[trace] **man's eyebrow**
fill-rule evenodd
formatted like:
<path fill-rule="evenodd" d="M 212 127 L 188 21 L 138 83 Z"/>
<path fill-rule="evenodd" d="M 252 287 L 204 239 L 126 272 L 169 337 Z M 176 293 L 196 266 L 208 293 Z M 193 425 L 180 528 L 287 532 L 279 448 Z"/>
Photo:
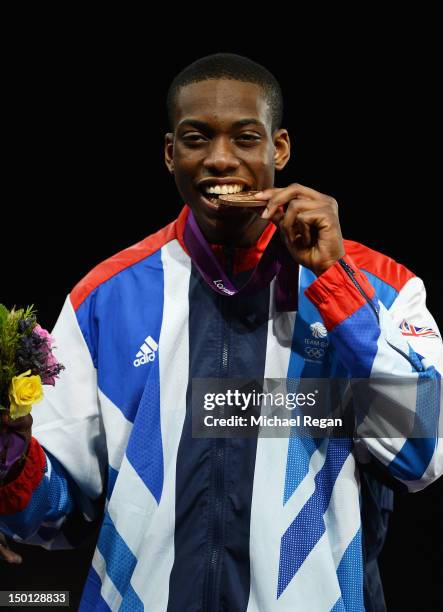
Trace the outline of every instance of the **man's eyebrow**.
<path fill-rule="evenodd" d="M 255 125 L 265 128 L 264 123 L 255 118 L 246 118 L 235 122 L 233 125 L 235 127 L 240 127 L 251 124 Z"/>
<path fill-rule="evenodd" d="M 178 123 L 177 129 L 184 125 L 188 125 L 200 130 L 205 131 L 213 131 L 213 127 L 206 122 L 196 119 L 189 118 L 185 118 Z M 256 118 L 244 118 L 233 123 L 231 127 L 237 128 L 248 125 L 255 125 L 260 127 L 265 128 L 264 124 Z"/>
<path fill-rule="evenodd" d="M 177 128 L 177 129 L 183 126 L 184 125 L 189 125 L 194 127 L 203 131 L 206 131 L 211 129 L 209 124 L 203 121 L 195 119 L 187 118 L 185 118 L 178 123 Z"/>

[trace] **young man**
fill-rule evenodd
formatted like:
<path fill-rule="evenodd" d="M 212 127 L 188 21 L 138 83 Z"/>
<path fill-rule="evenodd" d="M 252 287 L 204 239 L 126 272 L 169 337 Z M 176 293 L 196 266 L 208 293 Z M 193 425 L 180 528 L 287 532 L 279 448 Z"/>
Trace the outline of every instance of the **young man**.
<path fill-rule="evenodd" d="M 51 548 L 70 546 L 73 524 L 91 521 L 100 511 L 99 499 L 106 494 L 103 522 L 80 610 L 222 611 L 364 610 L 364 546 L 362 541 L 359 462 L 374 462 L 411 491 L 420 490 L 442 473 L 442 448 L 438 444 L 439 382 L 443 364 L 442 343 L 424 301 L 422 281 L 392 260 L 361 245 L 342 239 L 335 199 L 299 184 L 274 188 L 274 172 L 283 169 L 291 154 L 288 132 L 280 127 L 282 106 L 279 85 L 266 70 L 247 59 L 223 53 L 195 62 L 176 77 L 167 96 L 172 132 L 166 135 L 165 160 L 185 205 L 176 222 L 97 266 L 70 293 L 54 331 L 60 360 L 67 368 L 35 412 L 32 439 L 29 419 L 10 424 L 23 430 L 31 442 L 23 471 L 12 473 L 0 489 L 1 530 L 10 535 Z M 291 379 L 365 378 L 374 403 L 370 422 L 378 426 L 354 443 L 351 439 L 261 438 L 192 438 L 191 381 L 198 378 Z M 431 437 L 389 437 L 389 427 L 397 410 L 427 420 Z M 264 202 L 262 212 L 219 205 L 218 194 L 248 190 L 260 191 L 254 197 Z M 399 380 L 414 388 L 414 397 L 391 390 Z M 418 391 L 425 380 L 434 384 L 425 394 Z M 354 405 L 355 419 L 362 422 L 361 407 Z M 321 351 L 314 341 L 322 337 Z"/>

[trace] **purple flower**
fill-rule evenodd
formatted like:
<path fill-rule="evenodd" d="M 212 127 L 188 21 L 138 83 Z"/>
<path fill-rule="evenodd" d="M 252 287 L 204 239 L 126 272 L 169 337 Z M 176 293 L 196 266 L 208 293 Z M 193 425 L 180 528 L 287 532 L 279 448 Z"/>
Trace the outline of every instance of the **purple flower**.
<path fill-rule="evenodd" d="M 38 324 L 36 324 L 32 332 L 37 334 L 44 340 L 47 347 L 47 351 L 50 352 L 51 349 L 54 341 L 51 335 L 48 331 L 44 329 Z"/>
<path fill-rule="evenodd" d="M 43 384 L 55 385 L 55 379 L 64 368 L 64 365 L 59 364 L 52 352 L 52 347 L 54 340 L 52 336 L 37 323 L 31 333 L 21 337 L 19 345 L 16 352 L 16 363 L 19 370 L 25 370 L 30 369 L 33 375 L 40 375 Z"/>
<path fill-rule="evenodd" d="M 42 378 L 42 384 L 50 385 L 55 386 L 55 377 L 59 371 L 59 364 L 57 360 L 52 353 L 49 353 L 48 358 L 46 364 L 46 370 Z"/>

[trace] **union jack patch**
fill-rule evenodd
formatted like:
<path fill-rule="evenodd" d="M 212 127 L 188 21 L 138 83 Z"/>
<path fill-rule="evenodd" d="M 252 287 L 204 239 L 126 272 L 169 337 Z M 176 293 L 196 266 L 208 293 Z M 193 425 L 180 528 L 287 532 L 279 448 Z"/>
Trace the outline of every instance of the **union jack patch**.
<path fill-rule="evenodd" d="M 440 337 L 432 328 L 428 327 L 418 327 L 413 325 L 409 323 L 404 319 L 400 325 L 401 332 L 404 336 L 423 337 L 432 338 L 436 338 Z"/>

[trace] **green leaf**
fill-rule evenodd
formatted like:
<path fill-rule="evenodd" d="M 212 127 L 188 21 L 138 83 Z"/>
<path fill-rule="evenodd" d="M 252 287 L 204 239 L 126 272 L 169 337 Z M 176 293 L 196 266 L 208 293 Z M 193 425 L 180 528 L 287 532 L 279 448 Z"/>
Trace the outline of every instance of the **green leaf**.
<path fill-rule="evenodd" d="M 0 326 L 4 326 L 3 325 L 6 321 L 8 317 L 9 313 L 8 309 L 2 304 L 0 304 Z"/>

